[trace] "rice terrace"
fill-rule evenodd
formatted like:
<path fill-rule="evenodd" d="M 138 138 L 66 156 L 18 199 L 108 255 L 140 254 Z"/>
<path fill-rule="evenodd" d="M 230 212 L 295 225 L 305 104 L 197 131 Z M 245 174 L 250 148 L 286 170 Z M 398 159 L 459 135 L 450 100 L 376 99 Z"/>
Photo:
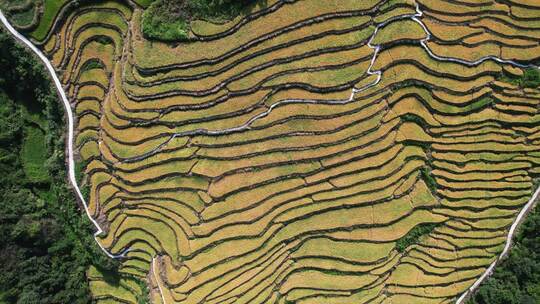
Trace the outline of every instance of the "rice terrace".
<path fill-rule="evenodd" d="M 6 31 L 45 65 L 58 97 L 58 110 L 64 110 L 65 180 L 74 197 L 68 204 L 78 204 L 91 221 L 96 243 L 109 259 L 119 263 L 116 281 L 96 265 L 84 269 L 94 303 L 226 304 L 467 303 L 513 250 L 513 240 L 537 201 L 540 169 L 540 0 L 0 0 L 1 20 Z M 39 177 L 42 155 L 23 145 L 22 159 L 36 159 L 23 169 Z M 537 288 L 526 296 L 540 302 L 540 284 Z M 39 142 L 39 132 L 30 139 Z"/>

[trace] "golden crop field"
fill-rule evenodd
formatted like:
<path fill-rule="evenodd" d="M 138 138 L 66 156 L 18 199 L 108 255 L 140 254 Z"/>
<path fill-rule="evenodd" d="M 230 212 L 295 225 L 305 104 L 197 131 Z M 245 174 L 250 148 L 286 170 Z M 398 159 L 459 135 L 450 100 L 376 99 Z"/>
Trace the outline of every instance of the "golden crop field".
<path fill-rule="evenodd" d="M 48 10 L 26 35 L 50 58 L 63 84 L 76 117 L 76 152 L 81 172 L 79 186 L 85 191 L 89 211 L 105 232 L 96 239 L 110 254 L 121 255 L 121 284 L 110 284 L 96 268 L 87 271 L 96 303 L 136 303 L 141 288 L 133 278 L 147 280 L 152 303 L 301 303 L 453 303 L 477 280 L 504 249 L 509 228 L 534 191 L 534 180 L 540 173 L 540 89 L 520 84 L 540 58 L 540 4 L 535 0 L 483 1 L 419 0 L 270 0 L 228 23 L 191 22 L 190 42 L 167 43 L 146 39 L 141 32 L 141 19 L 146 4 L 123 1 L 87 1 L 76 7 L 66 2 Z"/>

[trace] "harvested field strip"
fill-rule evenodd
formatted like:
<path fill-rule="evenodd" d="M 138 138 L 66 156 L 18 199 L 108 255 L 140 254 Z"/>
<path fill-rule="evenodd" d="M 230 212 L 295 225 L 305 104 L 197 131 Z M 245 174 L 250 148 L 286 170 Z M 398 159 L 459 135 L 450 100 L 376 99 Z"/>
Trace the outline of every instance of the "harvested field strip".
<path fill-rule="evenodd" d="M 237 56 L 222 62 L 218 62 L 210 66 L 206 66 L 196 67 L 188 70 L 180 69 L 157 74 L 147 72 L 129 67 L 138 85 L 147 86 L 174 81 L 183 80 L 193 80 L 216 76 L 231 70 L 237 70 L 242 67 L 246 70 L 262 63 L 272 63 L 273 58 L 285 58 L 285 55 L 292 57 L 315 51 L 323 44 L 328 50 L 339 51 L 344 51 L 346 46 L 350 45 L 354 46 L 353 41 L 359 44 L 367 42 L 367 38 L 372 30 L 364 27 L 368 20 L 366 17 L 353 17 L 355 18 L 338 19 L 328 22 L 313 25 L 293 35 L 289 35 L 276 37 L 272 44 L 268 43 L 261 44 L 258 48 L 246 53 L 241 53 Z"/>
<path fill-rule="evenodd" d="M 508 13 L 508 7 L 501 6 L 499 14 L 493 15 L 493 11 L 490 11 L 488 7 L 483 8 L 484 12 L 480 15 L 462 15 L 461 20 L 470 22 L 471 26 L 467 29 L 476 29 L 489 32 L 489 36 L 483 35 L 487 38 L 480 39 L 468 45 L 475 50 L 469 53 L 476 59 L 488 55 L 482 47 L 490 42 L 494 42 L 498 45 L 504 45 L 503 50 L 510 49 L 522 49 L 522 45 L 516 38 L 523 39 L 530 42 L 532 47 L 538 43 L 538 30 L 536 25 L 515 17 Z M 455 37 L 451 40 L 448 40 L 449 37 L 444 37 L 445 33 L 450 33 L 463 32 L 462 30 L 448 29 L 456 26 L 451 23 L 457 21 L 445 16 L 456 16 L 455 13 L 451 15 L 442 12 L 447 12 L 449 6 L 456 6 L 444 1 L 434 1 L 421 4 L 426 11 L 426 16 L 431 17 L 426 20 L 427 27 L 433 30 L 435 42 L 440 38 L 446 44 L 450 43 L 459 49 L 458 45 L 467 45 L 467 39 L 464 39 L 465 43 L 459 39 L 465 37 Z M 504 59 L 513 59 L 507 55 L 503 51 L 502 55 Z M 454 52 L 453 56 L 459 55 L 459 52 Z M 461 9 L 468 6 L 460 6 Z M 433 18 L 433 22 L 428 19 Z M 511 40 L 506 38 L 514 38 Z"/>
<path fill-rule="evenodd" d="M 364 15 L 377 4 L 375 1 L 370 1 L 359 3 L 352 1 L 332 1 L 332 3 L 316 4 L 316 8 L 312 7 L 314 3 L 305 3 L 300 1 L 289 4 L 272 13 L 270 17 L 275 20 L 280 22 L 268 23 L 263 19 L 257 19 L 243 26 L 240 31 L 237 31 L 234 35 L 220 39 L 207 42 L 197 42 L 188 45 L 182 50 L 171 51 L 169 46 L 162 44 L 155 47 L 162 50 L 164 55 L 157 59 L 155 54 L 147 53 L 153 48 L 143 41 L 135 41 L 135 57 L 140 58 L 155 68 L 155 63 L 162 63 L 162 66 L 173 65 L 172 68 L 177 68 L 181 67 L 177 62 L 177 58 L 182 58 L 186 64 L 194 65 L 203 57 L 210 58 L 205 54 L 200 54 L 200 49 L 209 54 L 222 54 L 229 50 L 227 53 L 233 53 L 231 46 L 234 48 L 240 46 L 244 49 L 260 43 L 264 41 L 269 37 L 274 37 L 298 28 L 328 20 L 347 16 Z"/>

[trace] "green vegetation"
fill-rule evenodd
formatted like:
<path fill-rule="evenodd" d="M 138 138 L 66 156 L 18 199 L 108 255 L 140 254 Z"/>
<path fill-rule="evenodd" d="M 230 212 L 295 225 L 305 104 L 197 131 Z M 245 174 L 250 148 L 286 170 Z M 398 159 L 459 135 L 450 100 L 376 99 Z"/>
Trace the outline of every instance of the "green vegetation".
<path fill-rule="evenodd" d="M 38 1 L 9 0 L 8 0 L 0 0 L 0 8 L 7 18 L 8 17 L 13 24 L 18 27 L 31 27 L 33 26 L 32 22 L 36 13 L 36 8 Z"/>
<path fill-rule="evenodd" d="M 420 171 L 421 172 L 421 176 L 424 181 L 431 192 L 436 196 L 437 192 L 438 185 L 435 179 L 431 173 L 431 167 L 425 166 L 427 167 L 422 167 Z"/>
<path fill-rule="evenodd" d="M 63 114 L 57 96 L 40 64 L 25 50 L 16 44 L 4 31 L 0 31 L 0 68 L 3 72 L 0 76 L 0 233 L 1 237 L 0 250 L 0 303 L 91 303 L 86 271 L 91 264 L 115 274 L 117 267 L 117 262 L 107 257 L 99 248 L 92 237 L 93 228 L 76 204 L 73 193 L 67 186 L 64 157 Z"/>
<path fill-rule="evenodd" d="M 93 40 L 104 45 L 109 45 L 114 43 L 112 39 L 110 37 L 106 36 L 98 36 L 93 39 Z"/>
<path fill-rule="evenodd" d="M 45 39 L 56 17 L 60 11 L 64 4 L 68 2 L 67 0 L 43 0 L 43 12 L 40 17 L 38 27 L 30 34 L 35 40 L 41 41 Z"/>
<path fill-rule="evenodd" d="M 150 5 L 143 14 L 142 23 L 142 31 L 146 38 L 164 41 L 184 41 L 190 39 L 190 20 L 201 19 L 219 22 L 232 19 L 248 9 L 256 0 L 157 0 Z"/>
<path fill-rule="evenodd" d="M 17 26 L 21 27 L 25 27 L 32 26 L 32 22 L 34 21 L 35 10 L 36 10 L 35 6 L 32 6 L 32 7 L 24 11 L 16 13 L 12 13 L 10 14 L 10 18 Z"/>
<path fill-rule="evenodd" d="M 514 240 L 514 246 L 510 252 L 508 258 L 495 268 L 493 275 L 484 283 L 468 303 L 471 304 L 536 304 L 540 302 L 540 208 L 536 207 L 526 218 L 523 224 L 520 228 Z"/>
<path fill-rule="evenodd" d="M 75 176 L 78 183 L 80 184 L 83 178 L 83 173 L 86 166 L 87 165 L 86 162 L 82 161 L 76 161 L 75 164 Z"/>
<path fill-rule="evenodd" d="M 429 126 L 425 120 L 421 117 L 415 114 L 409 113 L 408 113 L 401 116 L 400 117 L 403 122 L 411 122 L 415 123 L 423 128 L 424 130 L 428 128 Z"/>
<path fill-rule="evenodd" d="M 159 0 L 150 5 L 150 6 L 143 14 L 142 25 L 142 32 L 147 38 L 166 41 L 185 40 L 188 38 L 189 26 L 187 19 L 187 15 L 183 10 L 179 9 L 175 10 L 179 5 L 173 1 L 163 0 Z"/>
<path fill-rule="evenodd" d="M 540 84 L 540 71 L 536 68 L 530 68 L 525 70 L 523 76 L 522 75 L 521 85 L 526 88 L 537 88 Z"/>
<path fill-rule="evenodd" d="M 421 237 L 428 234 L 432 232 L 437 225 L 438 224 L 421 224 L 416 226 L 412 229 L 404 236 L 396 242 L 396 250 L 401 253 L 405 251 L 407 247 L 417 243 Z"/>
<path fill-rule="evenodd" d="M 45 40 L 55 21 L 64 7 L 76 8 L 87 4 L 92 3 L 92 1 L 86 0 L 76 0 L 72 1 L 66 0 L 42 0 L 42 5 L 40 5 L 41 13 L 40 12 L 35 26 L 31 27 L 29 35 L 34 39 L 41 42 Z M 21 13 L 10 17 L 10 21 L 15 22 L 15 24 L 21 24 L 17 22 L 29 22 L 27 20 L 33 16 L 33 12 L 35 8 L 31 9 L 33 10 L 24 13 L 24 15 Z M 142 0 L 140 1 L 135 1 L 140 5 L 146 7 L 151 0 Z M 15 1 L 13 0 L 0 0 L 0 4 L 3 1 Z M 39 1 L 33 1 L 37 3 Z M 32 15 L 27 15 L 31 13 Z"/>
<path fill-rule="evenodd" d="M 45 167 L 44 160 L 47 159 L 47 149 L 45 140 L 45 133 L 38 128 L 31 126 L 26 126 L 24 129 L 24 136 L 23 145 L 21 151 L 21 158 L 26 176 L 33 182 L 37 183 L 42 182 L 47 182 L 49 178 L 47 170 Z"/>
<path fill-rule="evenodd" d="M 138 295 L 136 295 L 137 300 L 137 304 L 147 304 L 151 303 L 150 300 L 150 292 L 147 284 L 144 282 L 140 280 L 138 280 L 137 283 L 139 286 L 142 292 L 142 294 Z"/>
<path fill-rule="evenodd" d="M 537 88 L 540 84 L 540 70 L 536 68 L 528 68 L 524 70 L 522 77 L 512 76 L 514 75 L 502 74 L 498 79 L 498 80 L 516 85 L 517 85 L 523 88 Z"/>
<path fill-rule="evenodd" d="M 88 71 L 94 69 L 99 69 L 104 68 L 104 67 L 103 63 L 97 60 L 93 59 L 88 61 L 82 66 L 81 71 Z"/>
<path fill-rule="evenodd" d="M 153 2 L 155 1 L 153 0 L 134 0 L 134 2 L 140 6 L 144 7 L 145 8 L 146 8 Z"/>

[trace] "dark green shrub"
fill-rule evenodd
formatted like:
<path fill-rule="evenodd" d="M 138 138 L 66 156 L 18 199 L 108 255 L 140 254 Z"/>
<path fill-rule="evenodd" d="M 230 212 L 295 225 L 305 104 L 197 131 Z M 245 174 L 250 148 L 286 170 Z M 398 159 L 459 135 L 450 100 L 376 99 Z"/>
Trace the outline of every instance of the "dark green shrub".
<path fill-rule="evenodd" d="M 537 68 L 527 68 L 521 77 L 517 77 L 513 75 L 502 73 L 498 78 L 498 80 L 520 86 L 520 87 L 525 88 L 537 88 L 540 84 L 540 70 Z"/>
<path fill-rule="evenodd" d="M 163 0 L 157 0 L 148 7 L 143 14 L 142 21 L 142 32 L 147 38 L 165 41 L 185 40 L 188 39 L 189 27 L 188 20 L 187 5 L 185 1 Z"/>
<path fill-rule="evenodd" d="M 432 232 L 437 225 L 438 224 L 429 223 L 431 224 L 420 224 L 416 226 L 412 229 L 404 236 L 396 242 L 396 250 L 399 252 L 405 252 L 406 248 L 414 244 L 418 243 L 419 239 L 423 236 L 428 234 Z"/>
<path fill-rule="evenodd" d="M 535 88 L 539 86 L 540 84 L 540 73 L 539 69 L 535 68 L 529 68 L 524 71 L 524 72 L 521 83 L 523 87 L 528 88 Z"/>
<path fill-rule="evenodd" d="M 432 175 L 431 173 L 431 169 L 428 167 L 424 167 L 420 169 L 421 175 L 421 176 L 424 181 L 431 192 L 435 195 L 437 192 L 437 183 L 435 179 Z"/>
<path fill-rule="evenodd" d="M 93 69 L 97 69 L 104 68 L 103 64 L 100 61 L 93 59 L 84 63 L 84 64 L 81 69 L 81 71 L 88 71 Z"/>
<path fill-rule="evenodd" d="M 157 0 L 148 7 L 143 14 L 142 21 L 142 33 L 146 38 L 164 41 L 187 41 L 190 37 L 190 26 L 189 24 L 191 20 L 200 19 L 219 22 L 231 19 L 237 16 L 243 11 L 248 9 L 256 0 Z"/>

